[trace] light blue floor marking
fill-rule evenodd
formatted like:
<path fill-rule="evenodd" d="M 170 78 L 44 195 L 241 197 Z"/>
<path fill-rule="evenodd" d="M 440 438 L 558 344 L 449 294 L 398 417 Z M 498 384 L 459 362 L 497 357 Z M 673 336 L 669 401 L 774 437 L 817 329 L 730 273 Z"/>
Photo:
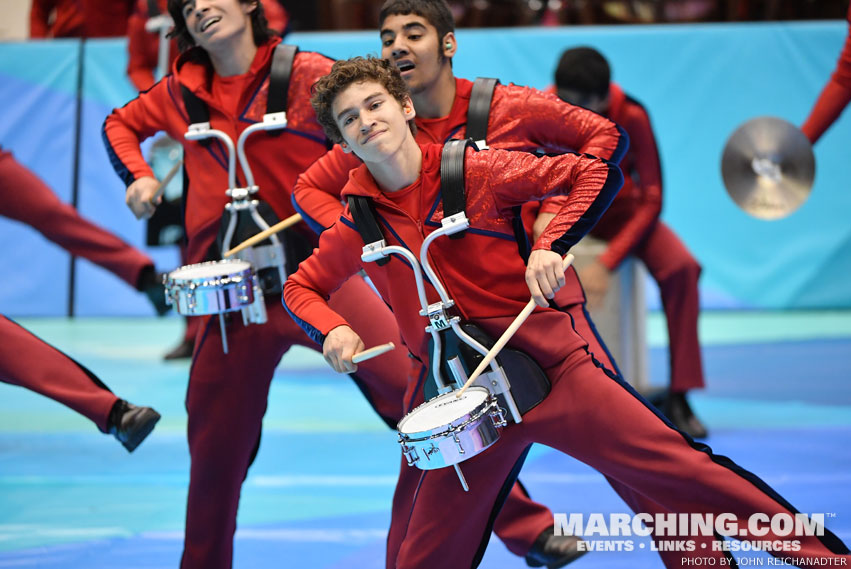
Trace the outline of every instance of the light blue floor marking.
<path fill-rule="evenodd" d="M 81 569 L 176 569 L 180 557 L 189 462 L 185 439 L 186 416 L 183 406 L 189 364 L 161 362 L 160 357 L 181 335 L 180 319 L 93 319 L 21 319 L 21 323 L 86 364 L 123 398 L 156 407 L 164 416 L 153 435 L 132 455 L 81 417 L 58 404 L 19 388 L 0 384 L 0 568 Z M 383 546 L 399 459 L 395 436 L 377 419 L 350 380 L 327 371 L 320 355 L 301 348 L 288 355 L 272 386 L 261 450 L 244 486 L 235 550 L 236 569 L 261 569 L 294 566 L 321 569 L 383 569 Z M 711 429 L 710 445 L 763 477 L 802 511 L 835 513 L 827 525 L 842 538 L 851 542 L 851 351 L 851 320 L 848 313 L 714 313 L 701 317 L 709 388 L 692 396 L 695 408 Z M 595 471 L 545 447 L 535 446 L 521 476 L 534 496 L 558 512 L 626 512 L 625 506 Z M 573 566 L 611 569 L 661 566 L 655 553 L 644 550 L 627 553 L 590 553 Z M 666 354 L 658 315 L 651 315 L 651 373 L 654 383 L 664 383 L 667 371 Z M 526 567 L 493 539 L 481 567 Z"/>

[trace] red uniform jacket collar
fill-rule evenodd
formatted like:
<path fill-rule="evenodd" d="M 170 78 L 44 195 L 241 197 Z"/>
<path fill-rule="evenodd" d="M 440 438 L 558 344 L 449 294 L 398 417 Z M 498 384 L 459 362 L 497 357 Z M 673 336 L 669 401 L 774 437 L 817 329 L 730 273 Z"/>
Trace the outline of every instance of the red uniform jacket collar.
<path fill-rule="evenodd" d="M 202 62 L 194 61 L 192 54 L 195 50 L 200 49 L 196 47 L 182 54 L 174 63 L 173 72 L 180 84 L 186 87 L 203 101 L 209 104 L 212 100 L 211 90 L 212 86 L 213 69 L 209 61 Z M 258 48 L 247 74 L 257 75 L 264 67 L 268 65 L 274 52 L 274 48 L 280 43 L 282 39 L 275 37 Z"/>
<path fill-rule="evenodd" d="M 341 195 L 344 200 L 351 195 L 364 196 L 372 198 L 378 203 L 391 203 L 377 185 L 375 180 L 365 164 L 360 165 L 349 173 L 349 181 L 343 190 Z M 439 179 L 440 157 L 443 145 L 431 143 L 418 145 L 423 153 L 422 169 L 416 181 L 412 185 L 421 184 L 423 179 L 432 179 L 432 173 L 436 173 Z"/>

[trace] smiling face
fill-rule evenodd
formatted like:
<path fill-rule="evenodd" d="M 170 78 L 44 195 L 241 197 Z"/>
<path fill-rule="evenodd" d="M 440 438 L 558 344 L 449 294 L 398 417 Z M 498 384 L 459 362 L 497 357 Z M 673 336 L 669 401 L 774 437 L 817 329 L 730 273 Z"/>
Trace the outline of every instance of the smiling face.
<path fill-rule="evenodd" d="M 181 14 L 185 23 L 185 27 L 195 44 L 208 51 L 216 51 L 241 40 L 252 37 L 251 13 L 257 8 L 257 2 L 244 3 L 239 0 L 187 0 L 181 4 Z"/>
<path fill-rule="evenodd" d="M 436 28 L 423 17 L 415 14 L 393 14 L 384 19 L 380 32 L 382 47 L 381 56 L 397 65 L 412 94 L 428 90 L 436 84 L 443 73 L 451 74 L 450 62 L 456 48 L 454 33 L 450 32 L 439 38 Z"/>
<path fill-rule="evenodd" d="M 353 83 L 341 91 L 335 98 L 331 106 L 333 116 L 343 138 L 342 147 L 348 152 L 353 152 L 366 163 L 381 163 L 400 151 L 408 136 L 413 137 L 407 122 L 415 117 L 412 101 L 408 98 L 403 104 L 394 98 L 381 83 L 374 81 L 363 81 Z"/>

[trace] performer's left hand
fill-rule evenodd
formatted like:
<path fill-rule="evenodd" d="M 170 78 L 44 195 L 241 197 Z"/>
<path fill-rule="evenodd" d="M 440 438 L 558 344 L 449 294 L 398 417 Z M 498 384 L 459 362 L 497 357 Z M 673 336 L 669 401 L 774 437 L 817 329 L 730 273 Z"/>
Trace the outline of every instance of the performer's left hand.
<path fill-rule="evenodd" d="M 529 257 L 525 274 L 526 283 L 535 302 L 538 306 L 545 307 L 549 306 L 547 299 L 552 299 L 557 291 L 565 285 L 563 262 L 561 255 L 550 250 L 534 250 Z"/>

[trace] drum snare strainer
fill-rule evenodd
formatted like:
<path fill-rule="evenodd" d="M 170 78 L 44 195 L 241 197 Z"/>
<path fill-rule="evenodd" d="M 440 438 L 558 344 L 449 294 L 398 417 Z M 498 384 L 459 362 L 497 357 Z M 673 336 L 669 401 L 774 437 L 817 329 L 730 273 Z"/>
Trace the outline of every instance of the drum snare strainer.
<path fill-rule="evenodd" d="M 461 462 L 479 454 L 491 446 L 500 436 L 499 428 L 506 424 L 495 398 L 483 387 L 471 387 L 459 399 L 454 392 L 445 393 L 422 404 L 406 415 L 397 426 L 400 445 L 409 465 L 425 470 L 454 466 L 465 488 L 466 483 L 457 466 Z"/>

